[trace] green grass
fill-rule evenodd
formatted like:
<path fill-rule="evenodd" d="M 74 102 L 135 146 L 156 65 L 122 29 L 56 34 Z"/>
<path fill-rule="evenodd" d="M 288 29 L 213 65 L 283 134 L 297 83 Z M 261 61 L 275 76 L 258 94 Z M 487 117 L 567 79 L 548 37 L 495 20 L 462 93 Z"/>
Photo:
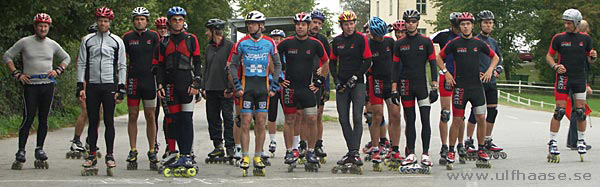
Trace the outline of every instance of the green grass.
<path fill-rule="evenodd" d="M 545 94 L 531 93 L 523 93 L 525 92 L 520 93 L 511 91 L 511 95 L 516 95 L 520 96 L 524 98 L 530 99 L 538 101 L 543 101 L 544 103 L 548 103 L 555 104 L 555 99 L 554 95 Z M 506 99 L 500 98 L 499 99 L 500 104 L 524 108 L 553 112 L 555 108 L 549 105 L 547 107 L 545 104 L 544 108 L 540 108 L 539 106 L 535 107 L 535 106 L 530 107 L 518 104 L 512 103 L 507 102 Z M 591 115 L 595 117 L 600 117 L 600 99 L 596 98 L 588 98 L 587 102 L 590 107 L 592 111 Z"/>
<path fill-rule="evenodd" d="M 338 121 L 338 117 L 331 116 L 327 115 L 323 115 L 323 117 L 322 121 L 325 122 L 336 122 Z"/>
<path fill-rule="evenodd" d="M 48 126 L 49 130 L 55 130 L 60 128 L 74 126 L 75 123 L 81 111 L 79 106 L 63 106 L 64 111 L 60 112 L 55 111 L 51 111 L 50 115 L 48 118 Z M 22 115 L 12 115 L 10 116 L 0 116 L 0 135 L 0 139 L 17 136 L 22 120 Z M 127 114 L 127 106 L 126 102 L 122 102 L 116 106 L 115 115 L 116 116 Z M 37 117 L 33 123 L 31 128 L 30 133 L 35 133 L 37 130 L 38 122 Z"/>

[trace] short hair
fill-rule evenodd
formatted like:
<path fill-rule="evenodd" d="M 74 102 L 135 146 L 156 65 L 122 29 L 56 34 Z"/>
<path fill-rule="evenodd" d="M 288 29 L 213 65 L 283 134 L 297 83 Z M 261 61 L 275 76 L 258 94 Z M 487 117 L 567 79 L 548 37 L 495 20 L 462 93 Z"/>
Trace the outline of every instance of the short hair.
<path fill-rule="evenodd" d="M 586 20 L 582 20 L 580 24 L 578 25 L 577 30 L 580 32 L 588 32 L 589 30 L 589 24 Z"/>

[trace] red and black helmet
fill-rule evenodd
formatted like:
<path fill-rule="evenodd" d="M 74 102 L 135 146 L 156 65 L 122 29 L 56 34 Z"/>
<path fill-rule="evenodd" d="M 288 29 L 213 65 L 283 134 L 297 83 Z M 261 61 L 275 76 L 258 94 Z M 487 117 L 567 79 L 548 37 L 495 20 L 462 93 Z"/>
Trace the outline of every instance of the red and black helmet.
<path fill-rule="evenodd" d="M 34 18 L 34 23 L 45 23 L 52 24 L 52 20 L 50 16 L 48 14 L 44 13 L 38 13 Z"/>
<path fill-rule="evenodd" d="M 308 14 L 304 12 L 303 12 L 296 14 L 294 17 L 294 23 L 303 22 L 305 22 L 309 24 L 312 20 L 311 16 Z"/>
<path fill-rule="evenodd" d="M 167 27 L 167 23 L 168 21 L 166 17 L 160 17 L 155 20 L 155 25 L 157 28 L 160 27 Z"/>
<path fill-rule="evenodd" d="M 459 22 L 466 21 L 472 21 L 470 22 L 474 23 L 475 19 L 472 13 L 467 12 L 463 12 L 459 14 L 457 18 L 459 24 L 461 23 Z"/>
<path fill-rule="evenodd" d="M 406 30 L 405 21 L 403 20 L 398 20 L 392 24 L 393 30 L 398 31 L 404 31 Z"/>
<path fill-rule="evenodd" d="M 99 7 L 101 8 L 97 8 L 96 11 L 95 15 L 97 18 L 102 17 L 110 19 L 108 20 L 113 20 L 114 18 L 114 13 L 112 9 L 105 7 Z"/>

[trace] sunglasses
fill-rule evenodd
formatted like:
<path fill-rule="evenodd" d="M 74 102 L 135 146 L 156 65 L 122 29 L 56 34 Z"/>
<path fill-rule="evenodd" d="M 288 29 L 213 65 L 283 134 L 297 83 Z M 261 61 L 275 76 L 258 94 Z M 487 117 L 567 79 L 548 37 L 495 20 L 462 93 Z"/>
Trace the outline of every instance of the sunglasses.
<path fill-rule="evenodd" d="M 420 20 L 407 20 L 406 23 L 416 23 Z"/>

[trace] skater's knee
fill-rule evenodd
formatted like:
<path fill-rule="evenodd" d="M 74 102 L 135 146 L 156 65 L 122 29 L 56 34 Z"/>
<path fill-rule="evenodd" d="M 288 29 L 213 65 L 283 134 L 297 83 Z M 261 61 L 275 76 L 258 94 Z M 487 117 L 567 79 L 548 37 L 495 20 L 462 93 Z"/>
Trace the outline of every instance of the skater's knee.
<path fill-rule="evenodd" d="M 564 107 L 560 107 L 558 105 L 555 109 L 554 116 L 553 115 L 554 119 L 555 119 L 559 121 L 562 120 L 562 119 L 566 113 L 566 109 Z"/>
<path fill-rule="evenodd" d="M 575 115 L 578 121 L 582 121 L 586 119 L 585 108 L 576 108 L 575 111 Z"/>
<path fill-rule="evenodd" d="M 442 110 L 441 113 L 440 120 L 443 122 L 448 122 L 450 119 L 450 114 L 451 114 L 450 110 Z"/>
<path fill-rule="evenodd" d="M 491 123 L 495 123 L 495 122 L 497 115 L 498 112 L 496 107 L 495 106 L 493 107 L 487 107 L 487 113 L 486 122 Z"/>

